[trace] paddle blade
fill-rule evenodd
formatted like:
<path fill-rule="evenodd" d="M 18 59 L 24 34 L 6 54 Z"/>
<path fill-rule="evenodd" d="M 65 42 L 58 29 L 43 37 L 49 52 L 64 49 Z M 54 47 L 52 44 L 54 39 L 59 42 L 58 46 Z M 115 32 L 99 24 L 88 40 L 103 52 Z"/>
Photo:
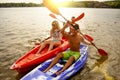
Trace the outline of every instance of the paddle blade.
<path fill-rule="evenodd" d="M 59 15 L 60 13 L 58 8 L 56 4 L 51 0 L 43 0 L 43 2 L 44 6 L 45 6 L 52 12 Z"/>
<path fill-rule="evenodd" d="M 55 19 L 56 19 L 56 16 L 52 14 L 49 14 L 49 16 L 50 16 Z"/>
<path fill-rule="evenodd" d="M 92 42 L 94 39 L 90 36 L 86 34 L 84 34 L 85 38 L 89 41 Z"/>
<path fill-rule="evenodd" d="M 82 13 L 82 14 L 78 16 L 78 17 L 73 20 L 72 19 L 72 23 L 74 23 L 79 20 L 83 18 L 84 17 L 84 13 Z"/>
<path fill-rule="evenodd" d="M 99 54 L 102 56 L 107 56 L 108 55 L 107 52 L 106 52 L 102 49 L 98 49 Z"/>

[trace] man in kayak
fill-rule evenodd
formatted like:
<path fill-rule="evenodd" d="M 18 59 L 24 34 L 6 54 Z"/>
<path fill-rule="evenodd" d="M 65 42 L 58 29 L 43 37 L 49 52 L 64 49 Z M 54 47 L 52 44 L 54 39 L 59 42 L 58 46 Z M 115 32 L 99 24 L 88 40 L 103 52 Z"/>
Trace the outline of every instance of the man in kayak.
<path fill-rule="evenodd" d="M 68 60 L 68 61 L 60 71 L 56 72 L 56 75 L 58 75 L 68 68 L 70 66 L 74 63 L 73 62 L 77 61 L 77 60 L 80 56 L 80 48 L 79 50 L 80 44 L 81 42 L 86 44 L 89 45 L 91 44 L 87 42 L 86 42 L 80 34 L 79 31 L 79 25 L 77 24 L 73 24 L 73 26 L 69 25 L 73 23 L 69 22 L 66 22 L 68 23 L 65 23 L 63 28 L 61 30 L 62 35 L 67 38 L 70 45 L 70 50 L 65 52 L 59 53 L 52 62 L 49 67 L 45 70 L 43 71 L 46 72 L 56 64 L 59 60 L 59 59 L 63 58 L 62 59 Z M 68 32 L 65 31 L 66 28 L 70 28 L 70 31 Z"/>

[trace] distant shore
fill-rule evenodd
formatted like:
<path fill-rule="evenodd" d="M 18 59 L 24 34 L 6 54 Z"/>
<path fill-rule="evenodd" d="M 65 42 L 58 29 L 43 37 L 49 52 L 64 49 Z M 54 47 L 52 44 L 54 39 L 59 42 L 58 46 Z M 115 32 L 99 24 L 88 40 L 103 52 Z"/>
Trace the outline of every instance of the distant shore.
<path fill-rule="evenodd" d="M 76 7 L 81 8 L 79 7 L 86 8 L 119 8 L 120 10 L 120 1 L 107 1 L 103 2 L 93 1 L 80 1 L 78 2 L 71 1 L 67 2 L 63 2 L 58 4 L 59 7 Z M 33 3 L 0 3 L 0 8 L 7 7 L 44 7 L 43 3 L 39 4 Z"/>

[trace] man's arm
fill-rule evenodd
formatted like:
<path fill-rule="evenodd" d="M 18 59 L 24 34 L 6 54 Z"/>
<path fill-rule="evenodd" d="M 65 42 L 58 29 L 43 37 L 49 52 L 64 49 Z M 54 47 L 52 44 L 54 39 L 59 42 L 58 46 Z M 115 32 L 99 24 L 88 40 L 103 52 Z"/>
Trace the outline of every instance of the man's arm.
<path fill-rule="evenodd" d="M 66 37 L 70 36 L 69 35 L 68 32 L 65 31 L 65 29 L 69 26 L 68 21 L 67 24 L 66 22 L 61 30 L 62 35 Z"/>
<path fill-rule="evenodd" d="M 87 45 L 91 45 L 91 43 L 86 40 L 82 37 L 81 41 L 82 43 Z"/>

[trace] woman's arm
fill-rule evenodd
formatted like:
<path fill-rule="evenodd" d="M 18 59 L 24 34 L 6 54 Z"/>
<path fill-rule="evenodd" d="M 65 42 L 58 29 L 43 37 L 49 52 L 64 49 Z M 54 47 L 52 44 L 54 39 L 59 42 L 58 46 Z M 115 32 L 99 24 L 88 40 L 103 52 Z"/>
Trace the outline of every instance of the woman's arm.
<path fill-rule="evenodd" d="M 53 33 L 51 29 L 50 31 L 50 36 L 51 38 Z"/>

